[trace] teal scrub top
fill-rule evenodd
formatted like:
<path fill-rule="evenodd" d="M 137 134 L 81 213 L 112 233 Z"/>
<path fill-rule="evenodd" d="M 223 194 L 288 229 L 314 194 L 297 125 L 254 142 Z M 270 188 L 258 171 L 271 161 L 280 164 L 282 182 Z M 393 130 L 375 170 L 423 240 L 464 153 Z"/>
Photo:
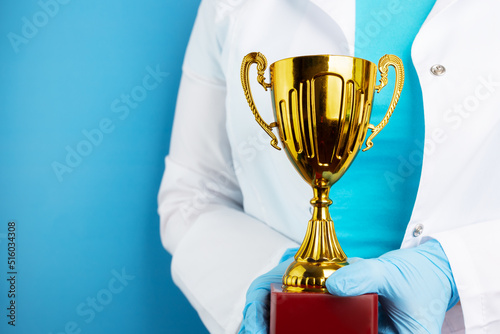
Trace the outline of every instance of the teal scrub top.
<path fill-rule="evenodd" d="M 434 5 L 435 0 L 406 1 L 388 0 L 356 0 L 356 13 L 355 56 L 377 63 L 384 54 L 394 54 L 401 58 L 404 64 L 405 78 L 404 87 L 398 104 L 388 124 L 373 141 L 375 146 L 366 152 L 360 152 L 344 176 L 332 187 L 330 195 L 333 203 L 330 209 L 339 241 L 348 257 L 376 257 L 388 251 L 399 248 L 414 205 L 419 182 L 423 155 L 424 129 L 424 119 L 422 94 L 418 78 L 411 57 L 411 46 L 420 28 Z M 389 82 L 380 93 L 375 93 L 372 111 L 371 123 L 377 125 L 383 118 L 389 106 L 394 87 L 394 70 L 390 67 Z"/>

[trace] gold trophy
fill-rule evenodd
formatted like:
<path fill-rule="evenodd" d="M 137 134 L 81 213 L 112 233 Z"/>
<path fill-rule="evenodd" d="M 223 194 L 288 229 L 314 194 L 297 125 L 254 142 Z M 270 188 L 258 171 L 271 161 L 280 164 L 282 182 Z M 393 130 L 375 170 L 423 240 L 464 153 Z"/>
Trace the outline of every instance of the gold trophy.
<path fill-rule="evenodd" d="M 328 209 L 332 202 L 329 198 L 330 187 L 346 172 L 364 142 L 368 129 L 372 131 L 366 142 L 365 152 L 373 146 L 372 140 L 386 125 L 394 110 L 402 91 L 404 80 L 404 71 L 401 59 L 394 55 L 386 55 L 381 58 L 378 65 L 381 75 L 380 84 L 376 85 L 377 68 L 375 64 L 363 59 L 345 56 L 319 55 L 296 57 L 280 60 L 270 65 L 270 83 L 265 83 L 264 72 L 267 67 L 267 59 L 260 53 L 253 52 L 244 57 L 241 69 L 241 79 L 246 98 L 257 122 L 272 138 L 271 145 L 280 151 L 273 128 L 277 127 L 282 145 L 289 159 L 302 178 L 312 186 L 314 195 L 310 202 L 313 206 L 312 218 L 308 223 L 306 235 L 295 257 L 295 261 L 290 264 L 283 278 L 283 292 L 327 292 L 325 285 L 326 279 L 336 270 L 348 264 L 346 256 L 339 244 L 334 229 L 334 225 Z M 260 117 L 252 97 L 249 81 L 249 69 L 253 63 L 257 64 L 257 81 L 266 89 L 271 88 L 275 122 L 268 124 Z M 393 66 L 396 72 L 395 87 L 391 102 L 385 116 L 377 126 L 370 124 L 371 108 L 375 90 L 380 91 L 388 82 L 387 75 L 389 66 Z"/>

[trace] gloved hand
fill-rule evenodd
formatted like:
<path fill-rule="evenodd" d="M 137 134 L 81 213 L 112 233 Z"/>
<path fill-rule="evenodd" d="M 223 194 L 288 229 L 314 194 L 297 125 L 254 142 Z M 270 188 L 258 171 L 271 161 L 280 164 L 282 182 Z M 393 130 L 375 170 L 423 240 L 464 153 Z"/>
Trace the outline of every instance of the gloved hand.
<path fill-rule="evenodd" d="M 287 268 L 293 260 L 293 257 L 299 248 L 291 248 L 286 251 L 282 257 L 279 264 L 269 272 L 256 278 L 249 287 L 246 297 L 246 304 L 243 313 L 243 319 L 239 334 L 267 334 L 269 331 L 269 314 L 270 292 L 270 287 L 271 283 L 276 283 L 281 284 L 284 273 Z"/>
<path fill-rule="evenodd" d="M 414 248 L 396 250 L 387 253 L 376 259 L 361 260 L 338 270 L 327 279 L 326 285 L 330 293 L 340 296 L 353 296 L 368 293 L 377 293 L 382 310 L 379 315 L 379 333 L 440 333 L 446 311 L 455 305 L 459 299 L 458 293 L 448 260 L 441 246 L 438 241 L 432 239 Z"/>

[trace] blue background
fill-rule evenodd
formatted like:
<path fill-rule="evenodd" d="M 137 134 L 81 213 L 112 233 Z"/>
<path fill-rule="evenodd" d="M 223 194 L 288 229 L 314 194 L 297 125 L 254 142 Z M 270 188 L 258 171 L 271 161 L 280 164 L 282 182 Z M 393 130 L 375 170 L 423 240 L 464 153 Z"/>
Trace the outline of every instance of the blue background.
<path fill-rule="evenodd" d="M 1 0 L 0 5 L 0 248 L 0 333 L 201 333 L 206 332 L 194 311 L 172 282 L 170 276 L 170 257 L 161 246 L 156 208 L 156 197 L 164 166 L 163 159 L 167 152 L 183 55 L 200 0 L 126 0 L 71 0 L 11 1 Z M 7 326 L 8 289 L 7 274 L 7 223 L 16 221 L 16 327 Z M 121 100 L 128 95 L 137 100 L 127 104 Z M 152 71 L 160 72 L 155 78 L 147 75 Z M 90 140 L 84 133 L 94 134 Z"/>

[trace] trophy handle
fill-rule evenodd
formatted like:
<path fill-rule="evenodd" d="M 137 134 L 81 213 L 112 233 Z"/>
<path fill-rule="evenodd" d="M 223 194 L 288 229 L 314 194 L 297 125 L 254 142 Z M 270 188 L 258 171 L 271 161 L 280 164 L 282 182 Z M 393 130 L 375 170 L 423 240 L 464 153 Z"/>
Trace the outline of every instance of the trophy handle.
<path fill-rule="evenodd" d="M 379 61 L 378 67 L 381 74 L 380 84 L 375 87 L 378 93 L 388 82 L 387 76 L 388 72 L 388 67 L 389 65 L 394 67 L 396 72 L 396 78 L 395 87 L 390 105 L 384 117 L 380 123 L 376 126 L 369 124 L 368 127 L 372 132 L 368 138 L 366 142 L 366 146 L 362 151 L 366 151 L 372 147 L 373 145 L 372 139 L 383 129 L 388 122 L 398 102 L 404 83 L 404 69 L 402 60 L 398 57 L 394 55 L 384 55 Z"/>
<path fill-rule="evenodd" d="M 267 92 L 267 88 L 272 88 L 271 84 L 265 82 L 264 72 L 267 67 L 267 60 L 264 55 L 258 52 L 252 52 L 245 56 L 242 62 L 240 75 L 246 99 L 258 123 L 272 139 L 271 141 L 271 145 L 278 150 L 282 150 L 278 145 L 277 139 L 272 130 L 273 127 L 277 127 L 277 123 L 275 122 L 268 124 L 262 119 L 255 105 L 251 92 L 249 80 L 249 69 L 252 64 L 257 64 L 257 69 L 258 73 L 257 80 L 264 88 Z"/>

